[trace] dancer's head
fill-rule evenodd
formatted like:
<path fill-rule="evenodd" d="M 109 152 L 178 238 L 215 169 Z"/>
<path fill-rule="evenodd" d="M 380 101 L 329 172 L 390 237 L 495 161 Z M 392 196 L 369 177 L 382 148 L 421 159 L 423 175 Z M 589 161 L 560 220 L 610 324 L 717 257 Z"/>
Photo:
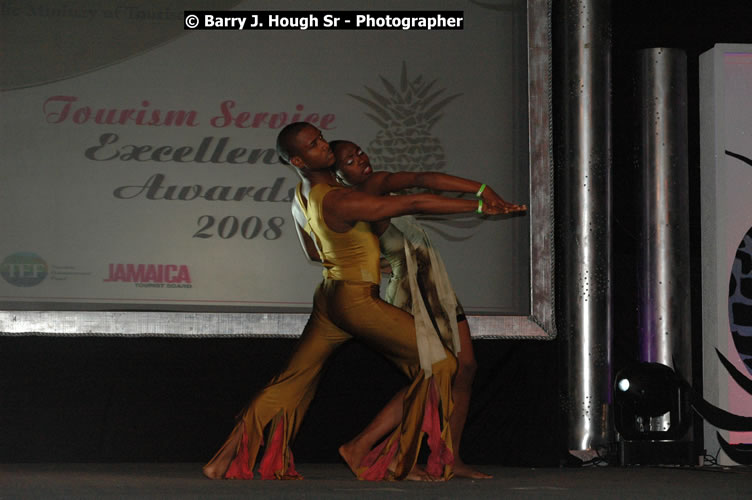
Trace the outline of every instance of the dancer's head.
<path fill-rule="evenodd" d="M 282 161 L 304 171 L 322 170 L 331 167 L 334 162 L 334 156 L 332 150 L 319 129 L 307 122 L 295 122 L 284 127 L 279 133 L 277 139 L 277 153 Z"/>
<path fill-rule="evenodd" d="M 365 181 L 373 172 L 368 155 L 357 145 L 349 141 L 341 140 L 331 142 L 330 144 L 335 156 L 335 168 L 338 181 L 343 184 L 352 186 L 357 185 Z"/>

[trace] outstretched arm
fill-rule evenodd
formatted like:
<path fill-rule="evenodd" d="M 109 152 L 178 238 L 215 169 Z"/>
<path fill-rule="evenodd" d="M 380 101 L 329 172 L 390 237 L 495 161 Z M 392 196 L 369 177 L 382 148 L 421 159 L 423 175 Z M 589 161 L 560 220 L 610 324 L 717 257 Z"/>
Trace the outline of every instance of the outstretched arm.
<path fill-rule="evenodd" d="M 482 184 L 472 180 L 438 172 L 377 172 L 366 182 L 373 183 L 374 194 L 383 194 L 398 191 L 413 187 L 444 191 L 472 193 L 476 193 Z"/>
<path fill-rule="evenodd" d="M 476 194 L 480 189 L 482 184 L 476 181 L 438 172 L 398 172 L 394 173 L 378 172 L 366 181 L 366 191 L 372 194 L 384 194 L 414 187 L 443 191 L 470 193 Z M 486 186 L 481 193 L 481 199 L 486 203 L 497 206 L 504 213 L 508 213 L 527 210 L 525 206 L 510 203 L 502 199 L 490 186 Z"/>
<path fill-rule="evenodd" d="M 324 220 L 331 229 L 338 232 L 344 232 L 348 230 L 359 221 L 373 222 L 388 218 L 420 213 L 427 214 L 446 214 L 472 212 L 478 210 L 479 204 L 477 200 L 460 199 L 431 194 L 417 194 L 397 196 L 376 196 L 350 189 L 341 189 L 331 191 L 324 196 L 323 203 Z M 501 209 L 485 202 L 482 206 L 482 214 L 493 215 L 503 213 Z"/>

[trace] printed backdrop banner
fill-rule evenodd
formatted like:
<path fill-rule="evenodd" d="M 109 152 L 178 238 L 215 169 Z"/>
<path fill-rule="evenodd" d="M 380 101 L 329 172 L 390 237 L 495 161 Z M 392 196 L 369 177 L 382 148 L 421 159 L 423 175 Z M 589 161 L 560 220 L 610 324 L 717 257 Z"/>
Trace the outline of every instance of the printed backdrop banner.
<path fill-rule="evenodd" d="M 2 167 L 0 210 L 3 214 L 3 237 L 0 241 L 0 300 L 5 308 L 65 309 L 70 307 L 173 309 L 237 308 L 274 311 L 307 310 L 322 270 L 306 261 L 298 243 L 289 206 L 298 177 L 293 170 L 280 164 L 274 150 L 276 135 L 285 124 L 303 119 L 320 128 L 327 139 L 350 139 L 365 148 L 375 169 L 441 171 L 486 182 L 510 202 L 529 203 L 525 1 L 364 1 L 358 8 L 463 11 L 464 30 L 384 30 L 192 31 L 183 29 L 183 9 L 302 10 L 311 3 L 290 1 L 208 2 L 0 1 Z M 443 259 L 468 312 L 519 315 L 529 314 L 529 217 L 486 219 L 473 214 L 423 220 Z M 316 9 L 350 10 L 350 1 L 317 1 Z"/>

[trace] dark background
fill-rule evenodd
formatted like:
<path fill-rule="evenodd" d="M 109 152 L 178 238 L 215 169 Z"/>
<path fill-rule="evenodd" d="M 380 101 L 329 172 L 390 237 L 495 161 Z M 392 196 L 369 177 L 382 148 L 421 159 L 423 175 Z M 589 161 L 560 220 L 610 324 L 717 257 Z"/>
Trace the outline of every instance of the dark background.
<path fill-rule="evenodd" d="M 136 461 L 207 462 L 233 427 L 234 418 L 256 390 L 280 370 L 295 341 L 282 339 L 212 339 L 0 337 L 0 462 L 119 462 Z M 690 201 L 688 209 L 691 231 L 692 308 L 695 384 L 699 386 L 701 359 L 700 345 L 699 117 L 698 56 L 716 43 L 752 43 L 752 1 L 676 1 L 614 0 L 612 10 L 613 54 L 613 233 L 614 371 L 636 356 L 637 308 L 635 262 L 638 245 L 636 186 L 639 175 L 633 164 L 631 137 L 636 117 L 631 100 L 636 50 L 651 47 L 685 48 L 688 58 L 689 154 Z M 526 466 L 557 466 L 565 456 L 564 429 L 559 413 L 559 389 L 564 371 L 559 365 L 558 341 L 475 340 L 474 347 L 479 366 L 461 452 L 466 462 Z M 337 446 L 355 435 L 406 380 L 386 360 L 362 346 L 352 342 L 339 350 L 331 360 L 293 448 L 297 462 L 337 462 Z"/>

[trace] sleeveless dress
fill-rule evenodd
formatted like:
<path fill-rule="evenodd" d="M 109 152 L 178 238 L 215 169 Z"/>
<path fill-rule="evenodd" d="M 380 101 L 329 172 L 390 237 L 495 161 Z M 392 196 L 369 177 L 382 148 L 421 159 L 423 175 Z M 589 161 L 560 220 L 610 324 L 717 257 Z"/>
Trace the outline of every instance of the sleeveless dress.
<path fill-rule="evenodd" d="M 434 339 L 438 333 L 441 342 L 455 354 L 460 352 L 458 321 L 464 318 L 464 311 L 454 292 L 443 262 L 433 247 L 427 234 L 413 216 L 403 216 L 393 219 L 379 239 L 381 253 L 390 264 L 392 271 L 385 293 L 385 301 L 412 314 L 415 320 L 422 365 L 429 365 L 439 359 L 440 354 L 437 350 Z"/>
<path fill-rule="evenodd" d="M 257 471 L 263 479 L 286 479 L 299 478 L 289 446 L 314 395 L 324 363 L 336 347 L 354 337 L 388 357 L 411 379 L 403 403 L 403 414 L 396 428 L 366 456 L 356 471 L 358 478 L 367 480 L 404 479 L 415 465 L 425 436 L 430 450 L 426 471 L 433 476 L 448 479 L 452 476 L 453 455 L 449 421 L 452 409 L 451 384 L 458 363 L 451 351 L 445 351 L 443 359 L 433 364 L 431 377 L 421 370 L 413 316 L 379 299 L 379 254 L 378 239 L 366 222 L 359 222 L 349 231 L 340 234 L 327 227 L 321 210 L 324 197 L 332 190 L 342 187 L 319 184 L 312 187 L 306 207 L 298 185 L 296 192 L 308 222 L 306 229 L 316 240 L 324 267 L 324 279 L 315 292 L 312 313 L 286 368 L 259 392 L 240 415 L 238 423 L 224 445 L 204 468 L 204 473 L 211 478 L 251 479 L 257 456 L 262 446 L 266 445 Z"/>

